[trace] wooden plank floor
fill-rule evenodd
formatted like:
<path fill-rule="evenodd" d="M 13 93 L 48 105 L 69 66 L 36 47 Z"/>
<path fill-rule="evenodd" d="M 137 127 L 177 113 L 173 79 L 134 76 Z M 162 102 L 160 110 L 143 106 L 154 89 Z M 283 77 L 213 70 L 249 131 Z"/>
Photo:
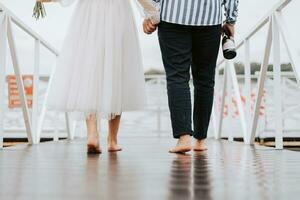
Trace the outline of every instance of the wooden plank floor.
<path fill-rule="evenodd" d="M 300 192 L 300 153 L 290 151 L 278 151 L 270 148 L 245 146 L 241 143 L 232 143 L 225 141 L 218 141 L 210 140 L 208 144 L 209 150 L 203 153 L 180 155 L 167 154 L 167 151 L 174 141 L 168 139 L 146 138 L 123 138 L 122 144 L 124 151 L 119 153 L 109 153 L 105 152 L 99 156 L 87 156 L 85 152 L 85 140 L 76 140 L 71 142 L 65 141 L 44 143 L 36 146 L 29 146 L 23 145 L 7 148 L 0 152 L 0 199 L 7 200 L 108 200 L 156 200 L 225 199 L 231 200 L 260 199 L 276 199 L 280 200 L 287 199 L 291 200 L 298 199 Z"/>

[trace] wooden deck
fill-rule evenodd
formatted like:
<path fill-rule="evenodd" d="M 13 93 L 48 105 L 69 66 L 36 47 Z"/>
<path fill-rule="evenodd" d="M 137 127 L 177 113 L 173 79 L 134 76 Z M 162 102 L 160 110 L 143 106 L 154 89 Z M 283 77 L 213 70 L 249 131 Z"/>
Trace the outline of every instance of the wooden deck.
<path fill-rule="evenodd" d="M 4 149 L 0 153 L 0 199 L 7 200 L 92 200 L 156 200 L 225 199 L 233 200 L 258 199 L 276 199 L 280 200 L 287 199 L 298 199 L 300 192 L 300 153 L 286 150 L 278 151 L 270 148 L 245 146 L 241 143 L 232 143 L 225 141 L 208 141 L 209 150 L 203 153 L 180 155 L 175 155 L 167 153 L 168 148 L 175 142 L 168 139 L 146 138 L 125 138 L 121 140 L 124 151 L 119 153 L 109 153 L 105 152 L 99 156 L 87 156 L 85 152 L 85 141 L 81 140 L 42 143 L 36 146 L 21 145 Z"/>

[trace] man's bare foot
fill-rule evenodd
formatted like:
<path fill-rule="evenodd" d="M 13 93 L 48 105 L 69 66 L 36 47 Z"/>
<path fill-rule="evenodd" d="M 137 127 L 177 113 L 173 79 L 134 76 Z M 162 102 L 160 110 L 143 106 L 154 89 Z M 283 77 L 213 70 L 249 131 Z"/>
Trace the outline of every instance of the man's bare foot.
<path fill-rule="evenodd" d="M 101 154 L 101 149 L 99 143 L 99 134 L 97 133 L 88 133 L 87 144 L 87 153 L 90 154 Z"/>
<path fill-rule="evenodd" d="M 191 136 L 189 135 L 184 135 L 180 137 L 176 146 L 168 151 L 171 153 L 184 153 L 188 152 L 192 150 L 191 141 Z"/>
<path fill-rule="evenodd" d="M 201 139 L 203 140 L 196 140 L 194 148 L 194 151 L 206 151 L 207 149 L 206 145 L 205 144 L 205 139 Z"/>
<path fill-rule="evenodd" d="M 117 139 L 116 138 L 108 137 L 108 152 L 115 152 L 122 151 L 122 148 L 119 147 L 117 143 Z"/>

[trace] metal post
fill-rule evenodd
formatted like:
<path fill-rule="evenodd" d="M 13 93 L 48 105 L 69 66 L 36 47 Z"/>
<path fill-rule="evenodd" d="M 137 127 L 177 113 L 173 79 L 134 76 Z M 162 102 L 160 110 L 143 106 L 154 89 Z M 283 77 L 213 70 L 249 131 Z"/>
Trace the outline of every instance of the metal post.
<path fill-rule="evenodd" d="M 230 128 L 228 129 L 231 130 L 233 129 L 233 125 L 232 120 L 233 122 L 234 106 L 232 96 L 233 91 L 232 84 L 233 86 L 230 74 L 231 69 L 231 63 L 230 61 L 226 61 L 228 62 L 228 66 L 226 66 L 227 70 L 226 69 L 227 83 L 227 104 L 228 108 L 227 109 L 228 113 L 227 118 L 227 123 L 228 121 L 226 128 Z M 226 134 L 228 134 L 228 141 L 232 142 L 234 141 L 233 132 L 234 131 L 230 131 Z"/>
<path fill-rule="evenodd" d="M 39 120 L 37 128 L 37 140 L 40 141 L 43 125 L 47 110 L 47 106 L 49 94 L 50 88 L 52 84 L 53 77 L 56 71 L 56 64 L 55 64 L 51 72 L 50 77 L 48 83 L 48 85 L 44 99 L 43 106 L 42 104 L 41 112 L 39 118 Z M 57 56 L 56 59 L 57 61 Z"/>
<path fill-rule="evenodd" d="M 250 44 L 249 39 L 246 39 L 244 45 L 245 43 L 245 64 L 244 68 L 245 72 L 245 88 L 246 106 L 246 118 L 247 122 L 249 122 L 251 121 L 251 116 L 252 118 L 251 111 L 251 71 L 250 54 Z M 250 131 L 251 125 L 252 124 L 248 123 L 247 130 L 249 133 Z"/>
<path fill-rule="evenodd" d="M 54 121 L 53 119 L 54 123 L 54 128 L 53 141 L 58 141 L 59 139 L 59 122 L 58 118 L 54 117 Z M 56 110 L 55 112 L 55 116 L 59 116 L 59 114 Z"/>
<path fill-rule="evenodd" d="M 249 144 L 248 134 L 247 127 L 246 119 L 242 102 L 237 78 L 235 68 L 232 62 L 229 65 L 229 71 L 231 78 L 233 89 L 235 96 L 235 98 L 237 102 L 237 107 L 239 112 L 239 116 L 241 124 L 243 134 L 244 142 L 245 144 Z"/>
<path fill-rule="evenodd" d="M 286 109 L 285 102 L 285 98 L 280 99 L 282 100 L 282 126 L 283 130 L 286 130 L 285 125 L 285 121 L 286 123 L 285 118 L 285 113 Z M 285 81 L 289 78 L 285 77 L 282 77 L 282 88 L 284 89 L 281 94 L 284 98 L 285 94 L 285 90 L 287 87 L 287 81 Z"/>
<path fill-rule="evenodd" d="M 215 75 L 215 91 L 214 102 L 212 112 L 212 121 L 214 134 L 214 138 L 217 139 L 218 139 L 218 120 L 219 122 L 217 115 L 218 111 L 217 110 L 219 105 L 218 101 L 220 86 L 220 78 L 219 71 L 217 68 Z"/>
<path fill-rule="evenodd" d="M 66 125 L 67 135 L 69 140 L 73 140 L 74 138 L 74 125 L 75 127 L 74 123 L 72 127 L 72 123 L 70 121 L 69 115 L 66 111 L 65 116 Z"/>
<path fill-rule="evenodd" d="M 35 42 L 34 66 L 34 70 L 33 89 L 33 96 L 32 115 L 32 127 L 34 142 L 35 144 L 39 143 L 39 141 L 37 135 L 39 108 L 38 110 L 39 102 L 39 80 L 40 74 L 39 76 L 40 60 L 40 41 L 36 39 Z"/>
<path fill-rule="evenodd" d="M 222 94 L 221 109 L 221 110 L 219 114 L 219 121 L 218 132 L 217 139 L 220 139 L 221 137 L 221 135 L 223 122 L 224 115 L 223 117 L 225 103 L 227 88 L 227 79 L 228 79 L 227 75 L 228 65 L 228 61 L 226 61 L 224 71 L 224 81 Z"/>
<path fill-rule="evenodd" d="M 214 138 L 217 139 L 218 130 L 217 129 L 217 121 L 216 112 L 216 108 L 217 106 L 215 102 L 213 105 L 212 112 L 211 121 L 212 125 L 213 133 Z"/>
<path fill-rule="evenodd" d="M 254 113 L 251 129 L 250 142 L 252 144 L 254 144 L 255 137 L 257 129 L 257 127 L 259 116 L 261 103 L 263 95 L 265 81 L 268 67 L 270 55 L 272 44 L 272 21 L 270 18 L 269 26 L 266 43 L 264 56 L 260 73 L 260 75 L 258 83 L 258 87 Z"/>
<path fill-rule="evenodd" d="M 273 59 L 274 59 L 273 63 L 274 83 L 274 95 L 275 115 L 275 137 L 276 149 L 283 149 L 283 128 L 282 109 L 282 94 L 281 89 L 282 91 L 281 82 L 281 62 L 280 53 L 281 55 L 280 48 L 280 40 L 279 31 L 276 18 L 275 19 L 275 15 L 273 15 L 272 18 L 272 30 L 273 44 L 272 42 L 273 48 Z"/>
<path fill-rule="evenodd" d="M 7 41 L 7 18 L 5 14 L 1 9 L 0 12 L 0 149 L 4 148 L 3 147 L 4 128 L 5 102 L 5 87 L 6 83 L 5 79 L 6 75 L 6 61 Z"/>
<path fill-rule="evenodd" d="M 16 77 L 19 95 L 20 97 L 22 108 L 23 116 L 25 123 L 26 131 L 28 139 L 29 144 L 33 144 L 32 130 L 28 107 L 27 102 L 27 97 L 26 99 L 23 81 L 22 76 L 19 65 L 14 38 L 13 35 L 11 21 L 10 17 L 8 17 L 8 24 L 7 29 L 8 29 L 7 33 L 8 37 L 8 42 L 10 49 L 11 56 L 14 70 Z"/>

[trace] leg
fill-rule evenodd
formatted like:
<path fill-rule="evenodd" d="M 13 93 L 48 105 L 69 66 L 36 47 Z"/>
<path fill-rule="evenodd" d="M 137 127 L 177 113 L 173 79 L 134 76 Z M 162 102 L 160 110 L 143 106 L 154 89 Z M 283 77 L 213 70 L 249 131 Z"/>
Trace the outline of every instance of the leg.
<path fill-rule="evenodd" d="M 118 132 L 121 118 L 121 116 L 115 116 L 117 117 L 113 119 L 108 122 L 109 127 L 108 144 L 108 151 L 111 152 L 121 151 L 122 149 L 118 146 L 117 139 Z"/>
<path fill-rule="evenodd" d="M 95 114 L 92 114 L 86 119 L 87 129 L 88 136 L 87 140 L 88 154 L 100 154 L 101 152 L 100 146 L 99 143 L 99 135 L 97 127 L 97 119 Z"/>
<path fill-rule="evenodd" d="M 216 63 L 218 55 L 220 43 L 220 39 L 221 25 L 213 26 L 195 27 L 193 31 L 193 58 L 192 71 L 194 83 L 194 113 L 193 117 L 194 125 L 194 136 L 197 140 L 195 150 L 206 150 L 204 140 L 207 136 L 207 133 L 211 115 L 213 103 L 215 79 L 215 71 Z"/>
<path fill-rule="evenodd" d="M 167 78 L 168 101 L 170 110 L 173 133 L 173 137 L 179 140 L 177 146 L 173 149 L 169 151 L 173 153 L 185 152 L 191 150 L 190 139 L 190 135 L 192 134 L 191 121 L 191 101 L 189 84 L 190 78 L 190 71 L 192 50 L 191 39 L 192 41 L 190 27 L 162 22 L 159 26 L 158 33 L 162 56 Z"/>

